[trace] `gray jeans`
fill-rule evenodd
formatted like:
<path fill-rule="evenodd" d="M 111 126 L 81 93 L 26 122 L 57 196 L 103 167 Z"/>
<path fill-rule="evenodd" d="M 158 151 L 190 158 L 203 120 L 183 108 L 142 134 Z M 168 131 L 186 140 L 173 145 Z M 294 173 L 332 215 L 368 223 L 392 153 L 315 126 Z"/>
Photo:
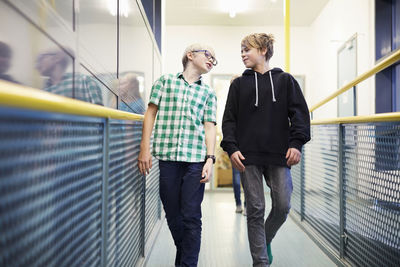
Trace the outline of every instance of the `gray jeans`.
<path fill-rule="evenodd" d="M 247 206 L 247 216 L 248 236 L 251 254 L 253 261 L 253 266 L 269 266 L 269 260 L 267 254 L 266 244 L 270 243 L 286 219 L 290 209 L 290 202 L 291 194 L 293 189 L 290 171 L 287 167 L 270 165 L 264 166 L 248 165 L 243 173 L 241 173 L 241 179 L 245 195 Z M 265 204 L 263 181 L 263 175 L 267 184 L 271 191 L 272 208 L 264 224 Z"/>

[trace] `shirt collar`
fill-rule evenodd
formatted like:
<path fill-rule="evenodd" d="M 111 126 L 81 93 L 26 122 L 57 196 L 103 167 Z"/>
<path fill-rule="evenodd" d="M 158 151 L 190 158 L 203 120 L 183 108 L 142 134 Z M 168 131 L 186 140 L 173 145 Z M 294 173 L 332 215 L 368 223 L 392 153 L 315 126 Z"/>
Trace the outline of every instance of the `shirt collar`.
<path fill-rule="evenodd" d="M 180 72 L 177 74 L 177 78 L 180 78 L 187 82 L 184 78 L 183 74 L 184 73 Z M 202 85 L 203 84 L 202 77 L 201 75 L 199 79 L 199 81 L 198 79 L 195 83 L 199 85 Z"/>

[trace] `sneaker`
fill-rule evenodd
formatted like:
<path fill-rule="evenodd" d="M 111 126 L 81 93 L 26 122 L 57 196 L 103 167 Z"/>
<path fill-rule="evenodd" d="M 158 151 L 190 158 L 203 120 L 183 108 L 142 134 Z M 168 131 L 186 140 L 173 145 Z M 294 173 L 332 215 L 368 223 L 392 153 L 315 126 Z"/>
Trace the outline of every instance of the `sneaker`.
<path fill-rule="evenodd" d="M 243 215 L 246 216 L 247 216 L 247 211 L 245 206 L 243 210 Z"/>
<path fill-rule="evenodd" d="M 243 210 L 241 205 L 237 205 L 236 208 L 235 212 L 238 213 L 242 213 Z"/>
<path fill-rule="evenodd" d="M 267 244 L 267 252 L 269 260 L 269 264 L 272 264 L 273 258 L 271 248 L 271 244 L 269 244 L 271 243 Z"/>

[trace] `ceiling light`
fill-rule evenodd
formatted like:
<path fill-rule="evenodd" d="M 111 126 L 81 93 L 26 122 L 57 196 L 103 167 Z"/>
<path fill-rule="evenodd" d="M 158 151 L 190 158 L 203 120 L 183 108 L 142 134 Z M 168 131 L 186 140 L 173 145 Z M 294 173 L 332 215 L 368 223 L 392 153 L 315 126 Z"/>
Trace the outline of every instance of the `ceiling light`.
<path fill-rule="evenodd" d="M 128 0 L 119 0 L 119 4 L 120 14 L 121 16 L 128 17 L 131 10 Z M 117 14 L 117 0 L 107 0 L 107 8 L 109 12 L 112 16 L 116 16 Z"/>
<path fill-rule="evenodd" d="M 237 13 L 241 13 L 247 10 L 248 8 L 248 0 L 220 0 L 220 8 L 224 13 L 228 13 L 231 18 L 235 17 Z"/>

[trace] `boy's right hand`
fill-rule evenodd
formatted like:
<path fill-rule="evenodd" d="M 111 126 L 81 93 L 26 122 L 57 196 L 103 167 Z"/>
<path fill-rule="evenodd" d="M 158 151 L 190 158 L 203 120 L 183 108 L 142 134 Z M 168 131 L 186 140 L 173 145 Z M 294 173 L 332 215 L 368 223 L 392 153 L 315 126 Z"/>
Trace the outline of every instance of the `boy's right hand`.
<path fill-rule="evenodd" d="M 150 170 L 152 167 L 152 158 L 151 154 L 149 150 L 141 150 L 138 159 L 138 166 L 139 170 L 142 175 L 146 175 L 149 174 Z"/>
<path fill-rule="evenodd" d="M 230 156 L 231 162 L 234 168 L 235 168 L 241 172 L 244 172 L 245 168 L 245 167 L 242 162 L 245 158 L 241 153 L 240 151 L 236 151 Z"/>

